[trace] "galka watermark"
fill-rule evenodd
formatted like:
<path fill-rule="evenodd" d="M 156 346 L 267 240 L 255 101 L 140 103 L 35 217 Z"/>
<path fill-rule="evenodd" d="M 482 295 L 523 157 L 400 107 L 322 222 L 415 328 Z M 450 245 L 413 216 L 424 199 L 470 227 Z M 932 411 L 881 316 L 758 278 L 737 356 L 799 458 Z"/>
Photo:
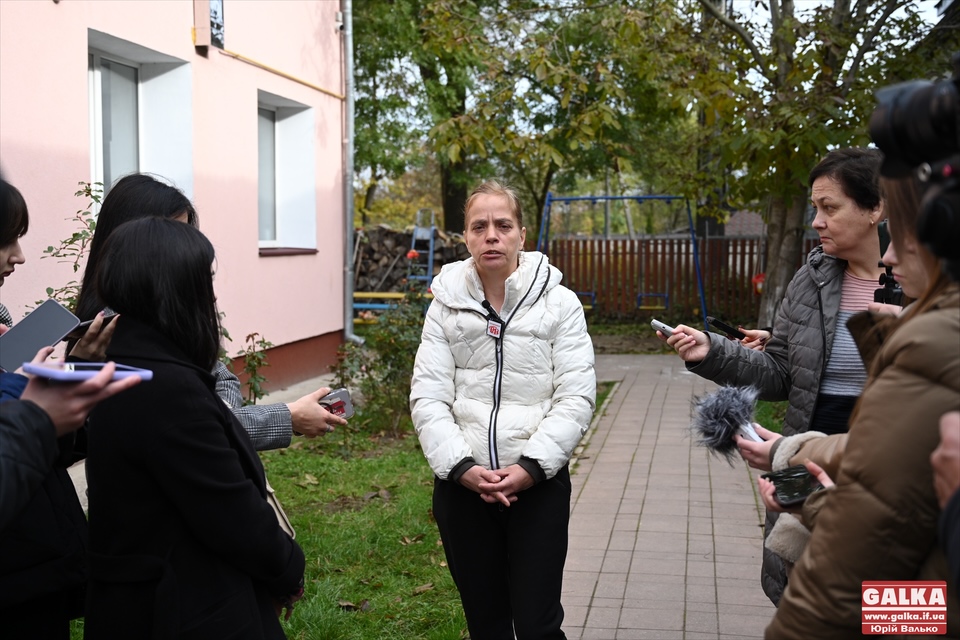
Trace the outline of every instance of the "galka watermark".
<path fill-rule="evenodd" d="M 862 586 L 862 635 L 945 635 L 947 629 L 946 582 L 942 581 L 863 581 Z"/>

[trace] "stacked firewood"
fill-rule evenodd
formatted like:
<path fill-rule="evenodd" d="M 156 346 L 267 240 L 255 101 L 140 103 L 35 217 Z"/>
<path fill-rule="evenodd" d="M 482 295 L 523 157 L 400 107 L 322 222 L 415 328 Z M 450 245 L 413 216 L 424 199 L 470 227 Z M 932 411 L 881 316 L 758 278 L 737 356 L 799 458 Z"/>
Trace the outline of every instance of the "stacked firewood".
<path fill-rule="evenodd" d="M 413 246 L 413 228 L 401 231 L 383 225 L 376 227 L 356 230 L 354 252 L 355 292 L 401 292 L 406 290 L 407 276 L 413 274 L 425 274 L 428 258 L 429 240 L 421 239 Z M 435 229 L 433 275 L 437 275 L 444 264 L 468 258 L 469 254 L 461 235 Z"/>

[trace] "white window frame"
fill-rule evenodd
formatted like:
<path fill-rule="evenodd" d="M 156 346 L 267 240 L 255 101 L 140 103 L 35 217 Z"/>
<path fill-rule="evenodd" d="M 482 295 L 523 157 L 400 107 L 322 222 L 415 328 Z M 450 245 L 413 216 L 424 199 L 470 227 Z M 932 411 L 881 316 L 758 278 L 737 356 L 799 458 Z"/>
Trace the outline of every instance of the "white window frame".
<path fill-rule="evenodd" d="M 275 182 L 276 240 L 259 240 L 259 204 L 257 208 L 257 223 L 259 248 L 317 249 L 316 142 L 315 110 L 310 106 L 258 89 L 257 108 L 275 111 Z M 258 164 L 259 168 L 259 135 L 258 131 Z M 256 122 L 259 128 L 259 114 Z"/>
<path fill-rule="evenodd" d="M 180 189 L 192 200 L 194 188 L 193 155 L 193 86 L 191 65 L 186 61 L 94 29 L 88 29 L 89 118 L 91 147 L 91 182 L 103 181 L 103 157 L 102 102 L 99 63 L 103 59 L 138 68 L 137 102 L 138 170 L 155 174 Z"/>
<path fill-rule="evenodd" d="M 258 236 L 259 246 L 263 248 L 279 247 L 278 217 L 277 176 L 277 108 L 271 105 L 262 104 L 258 103 L 258 175 Z M 260 137 L 260 110 L 271 112 L 273 116 L 273 168 L 273 232 L 274 238 L 266 239 L 262 237 L 260 228 L 263 212 L 260 208 L 260 188 L 262 184 L 260 172 L 261 157 L 263 154 L 262 141 Z"/>
<path fill-rule="evenodd" d="M 91 182 L 101 182 L 104 186 L 104 195 L 111 185 L 104 184 L 103 119 L 102 86 L 102 77 L 101 62 L 105 60 L 135 68 L 137 72 L 137 145 L 138 149 L 137 158 L 137 171 L 139 171 L 142 160 L 140 151 L 142 136 L 142 126 L 141 107 L 143 98 L 141 89 L 142 83 L 142 69 L 139 63 L 90 49 L 88 57 L 88 81 L 90 101 L 89 115 L 90 119 L 91 145 Z"/>

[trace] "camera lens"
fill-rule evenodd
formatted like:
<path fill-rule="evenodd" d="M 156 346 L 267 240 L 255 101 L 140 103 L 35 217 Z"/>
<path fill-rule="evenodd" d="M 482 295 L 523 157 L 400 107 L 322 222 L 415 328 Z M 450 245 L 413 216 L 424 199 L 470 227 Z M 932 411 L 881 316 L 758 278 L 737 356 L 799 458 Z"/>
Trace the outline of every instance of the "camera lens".
<path fill-rule="evenodd" d="M 869 128 L 872 139 L 883 152 L 885 157 L 881 173 L 889 177 L 902 177 L 922 162 L 934 162 L 958 151 L 958 118 L 960 114 L 960 98 L 954 80 L 937 82 L 913 81 L 879 89 L 876 94 L 879 105 L 871 116 Z"/>

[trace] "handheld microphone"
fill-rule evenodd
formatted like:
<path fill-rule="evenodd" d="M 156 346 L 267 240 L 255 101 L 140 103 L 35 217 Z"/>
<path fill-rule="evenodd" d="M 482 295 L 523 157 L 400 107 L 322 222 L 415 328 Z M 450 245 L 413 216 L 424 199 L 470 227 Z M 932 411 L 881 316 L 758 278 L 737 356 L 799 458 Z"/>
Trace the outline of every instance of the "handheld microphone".
<path fill-rule="evenodd" d="M 706 447 L 715 455 L 724 457 L 732 467 L 737 456 L 737 448 L 734 436 L 739 434 L 750 440 L 760 442 L 764 441 L 756 433 L 752 426 L 755 410 L 755 404 L 760 391 L 754 387 L 743 387 L 723 386 L 716 392 L 694 399 L 692 418 L 690 429 L 697 438 L 697 444 Z"/>

